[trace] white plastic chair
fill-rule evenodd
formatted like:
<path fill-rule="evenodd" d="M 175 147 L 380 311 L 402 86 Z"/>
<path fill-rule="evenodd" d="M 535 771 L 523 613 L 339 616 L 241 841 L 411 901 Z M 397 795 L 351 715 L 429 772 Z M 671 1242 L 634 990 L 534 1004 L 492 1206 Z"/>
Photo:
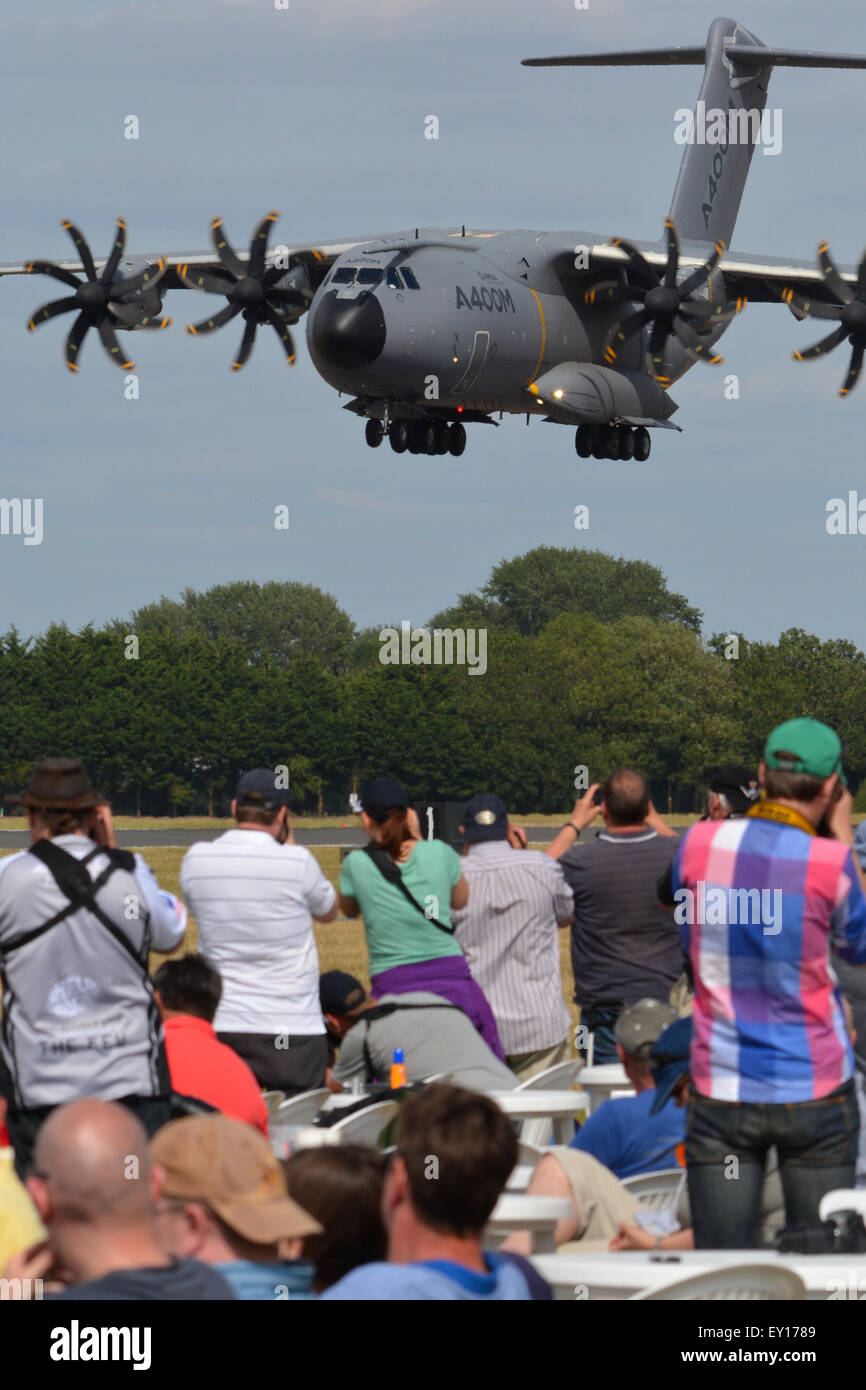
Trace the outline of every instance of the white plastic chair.
<path fill-rule="evenodd" d="M 423 1084 L 440 1083 L 450 1083 L 453 1079 L 453 1073 L 443 1073 L 445 1072 L 431 1075 L 423 1078 Z"/>
<path fill-rule="evenodd" d="M 521 1138 L 518 1142 L 518 1156 L 517 1163 L 524 1166 L 528 1165 L 535 1166 L 544 1153 L 543 1149 L 532 1144 Z"/>
<path fill-rule="evenodd" d="M 269 1120 L 271 1119 L 281 1103 L 286 1099 L 284 1092 L 279 1090 L 264 1091 L 262 1096 L 268 1112 Z"/>
<path fill-rule="evenodd" d="M 331 1093 L 328 1088 L 318 1088 L 283 1100 L 275 1112 L 269 1116 L 271 1126 L 302 1125 L 312 1123 L 315 1119 L 324 1102 L 328 1099 Z"/>
<path fill-rule="evenodd" d="M 685 1169 L 678 1167 L 639 1175 L 622 1180 L 622 1184 L 639 1202 L 641 1206 L 654 1210 L 661 1210 L 675 1205 L 685 1176 Z"/>
<path fill-rule="evenodd" d="M 835 1214 L 845 1211 L 857 1211 L 866 1221 L 866 1190 L 856 1189 L 835 1189 L 826 1193 L 821 1199 L 819 1206 L 819 1219 L 823 1221 L 828 1219 Z"/>
<path fill-rule="evenodd" d="M 399 1103 L 393 1101 L 383 1101 L 352 1114 L 330 1127 L 331 1143 L 352 1143 L 376 1147 L 383 1131 L 397 1112 Z"/>
<path fill-rule="evenodd" d="M 536 1074 L 515 1088 L 520 1091 L 535 1090 L 553 1090 L 560 1091 L 569 1089 L 584 1065 L 582 1058 L 575 1058 L 553 1066 Z"/>
<path fill-rule="evenodd" d="M 541 1090 L 569 1090 L 583 1066 L 583 1060 L 579 1057 L 553 1066 L 533 1076 L 514 1089 L 518 1091 Z M 520 1140 L 539 1149 L 544 1149 L 550 1144 L 554 1134 L 554 1125 L 551 1119 L 524 1120 L 520 1133 Z"/>
<path fill-rule="evenodd" d="M 742 1265 L 728 1266 L 676 1281 L 662 1287 L 632 1295 L 629 1301 L 730 1300 L 803 1300 L 806 1296 L 806 1287 L 802 1279 L 793 1271 L 781 1266 L 756 1263 L 746 1263 Z"/>

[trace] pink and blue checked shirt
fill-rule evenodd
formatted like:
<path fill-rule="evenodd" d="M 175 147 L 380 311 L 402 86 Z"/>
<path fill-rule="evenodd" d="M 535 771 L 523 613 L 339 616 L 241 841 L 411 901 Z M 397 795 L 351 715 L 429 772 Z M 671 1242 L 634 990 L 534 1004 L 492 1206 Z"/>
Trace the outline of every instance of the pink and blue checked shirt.
<path fill-rule="evenodd" d="M 797 1103 L 825 1097 L 854 1075 L 854 1062 L 835 974 L 829 960 L 830 948 L 852 963 L 866 963 L 866 904 L 851 850 L 837 840 L 814 836 L 795 826 L 751 817 L 698 823 L 686 833 L 673 860 L 671 880 L 684 947 L 691 960 L 695 985 L 692 1079 L 699 1094 L 730 1102 Z"/>

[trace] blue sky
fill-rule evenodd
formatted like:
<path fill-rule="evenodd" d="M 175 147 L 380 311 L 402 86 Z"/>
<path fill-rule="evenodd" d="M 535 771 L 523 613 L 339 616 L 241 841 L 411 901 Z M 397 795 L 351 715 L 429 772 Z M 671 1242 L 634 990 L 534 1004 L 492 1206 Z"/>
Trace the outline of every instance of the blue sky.
<path fill-rule="evenodd" d="M 367 450 L 360 425 L 310 366 L 300 324 L 298 365 L 290 371 L 265 333 L 243 373 L 228 372 L 239 329 L 194 342 L 181 329 L 211 301 L 177 293 L 166 298 L 176 326 L 164 334 L 123 336 L 140 369 L 140 400 L 124 400 L 123 377 L 89 336 L 77 378 L 63 368 L 61 323 L 25 333 L 29 312 L 56 294 L 48 280 L 0 280 L 3 495 L 44 498 L 43 545 L 0 536 L 1 625 L 32 633 L 54 621 L 99 622 L 156 598 L 235 579 L 300 579 L 331 591 L 360 625 L 424 619 L 485 579 L 494 563 L 540 544 L 582 545 L 652 562 L 705 613 L 705 628 L 769 639 L 790 625 L 866 645 L 862 584 L 866 536 L 828 536 L 826 501 L 866 487 L 866 381 L 847 402 L 836 399 L 848 353 L 817 364 L 793 364 L 788 353 L 822 336 L 821 325 L 800 325 L 780 306 L 750 306 L 723 339 L 724 371 L 698 365 L 673 391 L 683 435 L 657 432 L 651 461 L 641 466 L 577 460 L 571 430 L 507 418 L 500 429 L 476 428 L 461 460 Z M 521 57 L 610 47 L 702 42 L 719 5 L 699 0 L 592 0 L 579 12 L 569 0 L 472 0 L 291 0 L 288 12 L 265 0 L 121 2 L 41 0 L 38 8 L 0 2 L 0 172 L 4 186 L 0 261 L 70 255 L 58 219 L 71 216 L 104 256 L 118 213 L 126 217 L 133 252 L 204 250 L 211 216 L 221 212 L 233 241 L 245 244 L 258 217 L 281 208 L 280 240 L 331 239 L 426 224 L 573 229 L 654 239 L 661 233 L 682 152 L 673 139 L 675 109 L 694 104 L 701 69 L 522 70 Z M 866 125 L 866 73 L 780 70 L 771 79 L 770 104 L 783 109 L 784 147 L 777 159 L 755 155 L 732 250 L 811 259 L 823 235 L 841 261 L 857 260 L 864 244 L 862 133 Z M 770 45 L 866 51 L 866 13 L 858 0 L 838 0 L 829 8 L 754 0 L 735 15 Z M 740 376 L 740 400 L 724 399 L 723 375 Z M 273 529 L 273 508 L 290 507 L 290 531 Z M 590 530 L 574 531 L 575 505 L 589 506 Z M 139 116 L 141 139 L 122 138 L 126 115 Z M 439 115 L 440 140 L 424 139 L 425 115 Z"/>

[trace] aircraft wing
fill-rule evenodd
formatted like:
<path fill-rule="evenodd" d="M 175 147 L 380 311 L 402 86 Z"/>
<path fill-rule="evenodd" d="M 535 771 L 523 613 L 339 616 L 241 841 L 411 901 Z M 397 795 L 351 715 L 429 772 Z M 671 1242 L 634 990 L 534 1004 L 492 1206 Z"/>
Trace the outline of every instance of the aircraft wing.
<path fill-rule="evenodd" d="M 718 266 L 724 276 L 729 300 L 742 298 L 752 302 L 788 302 L 787 290 L 823 303 L 838 304 L 840 300 L 827 285 L 824 272 L 816 261 L 725 252 Z M 610 242 L 587 242 L 590 268 L 623 268 L 628 262 L 627 252 Z M 553 269 L 562 275 L 575 273 L 576 242 L 571 238 L 566 246 L 553 251 L 544 240 L 541 244 Z M 683 242 L 679 264 L 681 270 L 695 269 L 705 262 L 711 245 Z M 657 242 L 645 242 L 631 239 L 631 244 L 639 250 L 649 264 L 661 271 L 665 267 L 667 255 Z M 858 279 L 858 266 L 836 262 L 840 279 L 856 291 Z M 796 317 L 803 316 L 790 306 Z"/>

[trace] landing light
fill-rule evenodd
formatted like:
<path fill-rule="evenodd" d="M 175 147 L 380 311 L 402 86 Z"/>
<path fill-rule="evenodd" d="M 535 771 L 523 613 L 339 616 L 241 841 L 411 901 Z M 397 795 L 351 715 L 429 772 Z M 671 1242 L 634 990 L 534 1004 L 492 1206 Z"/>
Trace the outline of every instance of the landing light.
<path fill-rule="evenodd" d="M 565 392 L 561 389 L 556 389 L 553 393 L 554 399 L 561 399 Z"/>

